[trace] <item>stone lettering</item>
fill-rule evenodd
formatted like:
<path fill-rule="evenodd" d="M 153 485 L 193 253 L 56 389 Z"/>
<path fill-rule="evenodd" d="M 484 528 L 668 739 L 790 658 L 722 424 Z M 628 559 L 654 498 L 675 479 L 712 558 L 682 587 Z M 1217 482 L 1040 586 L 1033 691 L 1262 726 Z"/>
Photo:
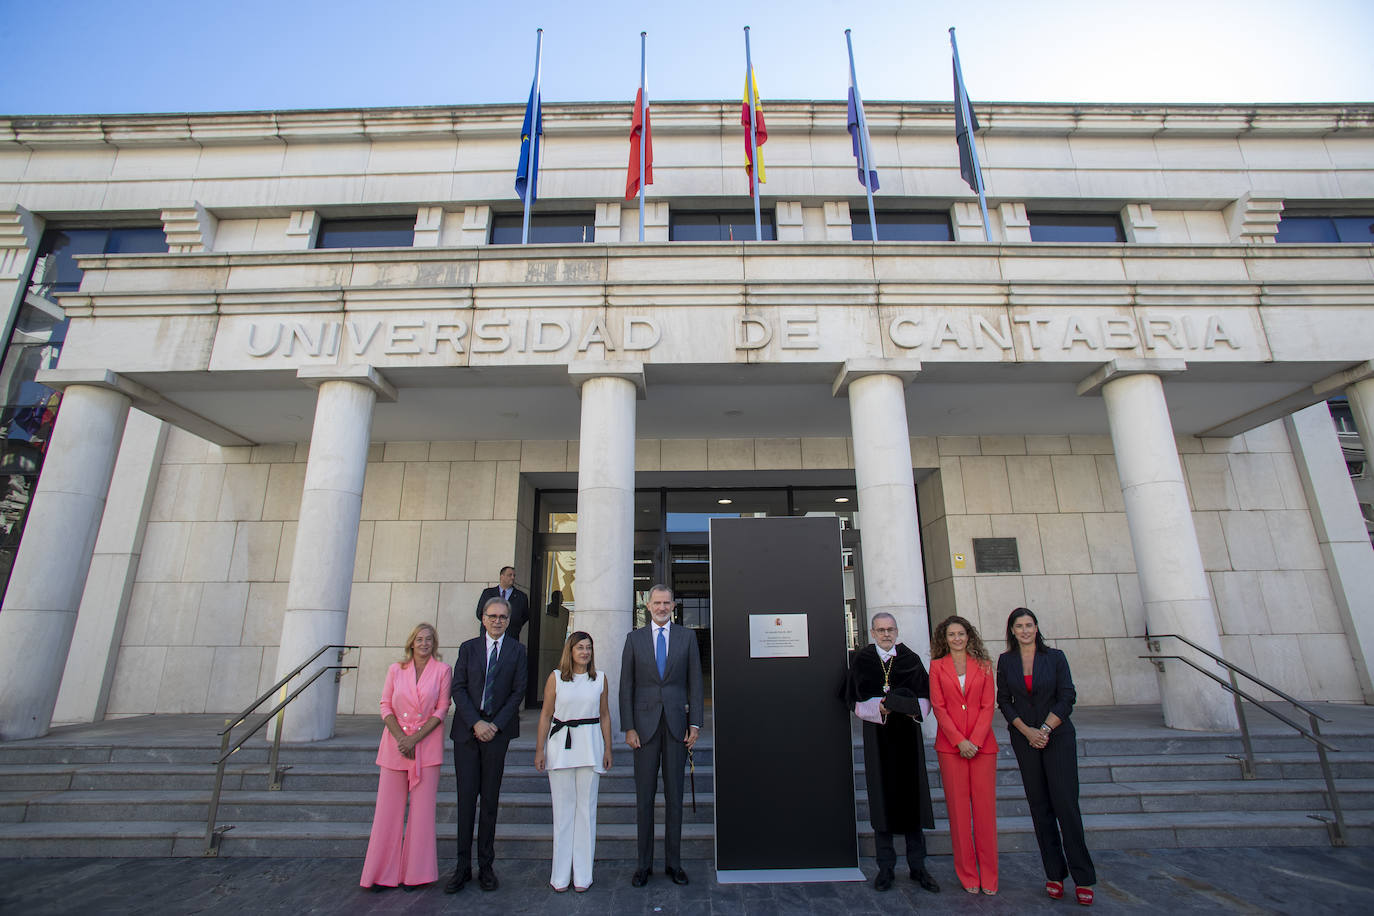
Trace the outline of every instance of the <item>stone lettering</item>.
<path fill-rule="evenodd" d="M 612 352 L 616 349 L 611 339 L 610 333 L 603 318 L 595 317 L 587 326 L 580 340 L 577 348 L 579 352 L 585 352 L 594 344 L 601 344 L 608 352 Z"/>
<path fill-rule="evenodd" d="M 624 322 L 623 337 L 623 349 L 627 351 L 649 350 L 661 341 L 661 330 L 655 320 L 645 317 L 627 317 Z M 644 329 L 640 335 L 636 335 L 636 328 Z"/>
<path fill-rule="evenodd" d="M 738 319 L 736 343 L 736 349 L 750 350 L 763 348 L 771 341 L 773 332 L 771 327 L 763 320 L 758 318 L 745 316 Z"/>
<path fill-rule="evenodd" d="M 1138 337 L 1135 323 L 1132 319 L 1120 316 L 1102 318 L 1101 325 L 1103 347 L 1107 349 L 1135 349 L 1138 345 Z"/>
<path fill-rule="evenodd" d="M 256 337 L 259 325 L 255 322 L 249 325 L 247 345 L 247 350 L 250 356 L 257 357 L 264 357 L 270 355 L 279 345 L 282 332 L 282 325 L 278 321 L 269 342 L 262 344 L 256 343 Z"/>
<path fill-rule="evenodd" d="M 1066 322 L 1062 345 L 1062 349 L 1071 349 L 1075 343 L 1084 343 L 1091 349 L 1099 349 L 1098 344 L 1089 332 L 1083 321 L 1078 316 L 1070 315 Z"/>
<path fill-rule="evenodd" d="M 325 342 L 326 330 L 324 322 L 318 324 L 318 333 L 312 336 L 311 331 L 303 322 L 292 322 L 290 328 L 290 334 L 286 341 L 284 355 L 293 355 L 297 341 L 309 356 L 320 356 Z"/>
<path fill-rule="evenodd" d="M 983 349 L 985 339 L 1005 351 L 1013 348 L 1011 330 L 1007 317 L 1003 315 L 997 315 L 997 327 L 994 327 L 983 315 L 975 315 L 973 319 L 975 348 Z"/>
<path fill-rule="evenodd" d="M 1178 322 L 1172 317 L 1145 317 L 1141 319 L 1142 338 L 1146 349 L 1157 349 L 1157 340 L 1163 340 L 1175 349 L 1180 350 L 1184 348 L 1180 336 L 1180 328 Z"/>
<path fill-rule="evenodd" d="M 1016 324 L 1025 324 L 1029 343 L 1032 350 L 1039 350 L 1043 344 L 1038 330 L 1042 327 L 1047 327 L 1050 323 L 1050 319 L 1030 316 L 1013 316 L 1011 320 Z"/>
<path fill-rule="evenodd" d="M 397 320 L 391 322 L 389 328 L 388 347 L 383 351 L 388 355 L 413 355 L 422 353 L 415 332 L 425 326 L 425 322 L 421 320 Z"/>
<path fill-rule="evenodd" d="M 440 343 L 447 342 L 452 346 L 455 353 L 463 353 L 462 339 L 467 333 L 467 324 L 459 319 L 453 322 L 437 322 L 431 327 L 427 350 L 431 354 L 437 353 Z"/>
<path fill-rule="evenodd" d="M 1210 316 L 1208 322 L 1204 347 L 1209 350 L 1214 349 L 1219 342 L 1225 342 L 1227 346 L 1234 350 L 1240 349 L 1240 345 L 1229 332 L 1224 329 L 1220 317 L 1216 316 Z"/>
<path fill-rule="evenodd" d="M 568 322 L 561 319 L 538 319 L 535 323 L 531 350 L 535 352 L 549 352 L 556 351 L 567 345 L 571 338 L 571 330 Z M 547 329 L 554 329 L 557 333 L 551 337 L 546 336 Z"/>
<path fill-rule="evenodd" d="M 472 346 L 473 352 L 493 353 L 504 352 L 510 347 L 511 342 L 508 329 L 510 323 L 508 319 L 488 318 L 475 319 L 473 328 L 476 341 Z"/>
<path fill-rule="evenodd" d="M 782 349 L 819 349 L 820 345 L 818 329 L 818 318 L 784 318 L 782 324 Z"/>
<path fill-rule="evenodd" d="M 932 335 L 931 347 L 938 350 L 946 343 L 953 342 L 961 350 L 968 349 L 969 346 L 961 327 L 957 328 L 947 316 L 941 315 L 935 323 L 935 330 Z"/>
<path fill-rule="evenodd" d="M 920 321 L 917 319 L 900 316 L 893 319 L 889 326 L 889 337 L 896 346 L 906 349 L 912 349 L 921 346 L 920 333 Z"/>
<path fill-rule="evenodd" d="M 381 326 L 381 321 L 372 321 L 365 334 L 361 331 L 359 322 L 350 320 L 347 324 L 350 339 L 354 353 L 360 355 L 366 351 L 375 337 Z"/>

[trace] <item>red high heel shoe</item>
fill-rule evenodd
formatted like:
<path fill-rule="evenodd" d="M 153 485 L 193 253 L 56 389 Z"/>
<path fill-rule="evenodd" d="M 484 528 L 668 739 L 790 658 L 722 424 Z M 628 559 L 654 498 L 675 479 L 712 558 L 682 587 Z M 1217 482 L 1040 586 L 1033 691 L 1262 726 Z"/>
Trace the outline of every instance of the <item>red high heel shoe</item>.
<path fill-rule="evenodd" d="M 1064 895 L 1064 886 L 1062 881 L 1052 880 L 1047 880 L 1045 886 L 1045 890 L 1048 896 L 1052 899 L 1061 899 Z"/>
<path fill-rule="evenodd" d="M 1080 905 L 1091 906 L 1094 900 L 1094 892 L 1092 888 L 1088 887 L 1078 887 L 1075 892 L 1076 900 Z"/>

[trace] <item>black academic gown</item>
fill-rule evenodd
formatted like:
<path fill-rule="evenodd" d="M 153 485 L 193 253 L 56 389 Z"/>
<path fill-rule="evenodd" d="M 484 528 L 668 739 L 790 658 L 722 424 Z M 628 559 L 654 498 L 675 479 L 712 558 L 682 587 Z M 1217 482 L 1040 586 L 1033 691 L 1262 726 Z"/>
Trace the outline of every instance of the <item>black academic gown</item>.
<path fill-rule="evenodd" d="M 921 828 L 934 829 L 933 809 L 926 770 L 921 725 L 910 716 L 893 712 L 882 726 L 865 720 L 863 724 L 864 761 L 871 824 L 875 831 L 896 834 L 912 833 Z M 854 654 L 846 686 L 846 701 L 852 710 L 857 702 L 883 695 L 883 674 L 876 647 L 870 644 Z M 905 687 L 919 698 L 929 698 L 928 672 L 918 655 L 899 642 L 889 679 L 892 690 Z"/>

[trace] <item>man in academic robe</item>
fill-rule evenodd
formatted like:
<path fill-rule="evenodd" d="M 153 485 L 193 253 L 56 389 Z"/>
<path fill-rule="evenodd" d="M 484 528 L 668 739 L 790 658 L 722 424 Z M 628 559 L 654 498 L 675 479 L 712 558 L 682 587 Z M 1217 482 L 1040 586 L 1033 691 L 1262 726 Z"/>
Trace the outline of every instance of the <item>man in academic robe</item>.
<path fill-rule="evenodd" d="M 911 878 L 929 892 L 939 892 L 939 885 L 924 866 L 926 850 L 922 829 L 933 829 L 934 823 L 920 723 L 929 710 L 929 679 L 921 658 L 898 640 L 898 624 L 892 614 L 878 613 L 872 619 L 870 633 L 873 642 L 854 654 L 846 686 L 846 702 L 863 723 L 864 758 L 870 821 L 874 829 L 878 873 L 873 887 L 880 892 L 893 887 L 896 858 L 894 834 L 904 834 L 906 856 Z"/>

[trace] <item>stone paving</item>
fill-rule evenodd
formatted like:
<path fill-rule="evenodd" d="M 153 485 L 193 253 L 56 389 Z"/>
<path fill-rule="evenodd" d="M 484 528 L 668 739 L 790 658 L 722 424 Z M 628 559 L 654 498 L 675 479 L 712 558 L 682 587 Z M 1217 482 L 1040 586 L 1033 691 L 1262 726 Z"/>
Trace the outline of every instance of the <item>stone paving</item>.
<path fill-rule="evenodd" d="M 1071 899 L 1050 902 L 1042 893 L 1043 877 L 1035 854 L 1015 853 L 1001 857 L 1001 893 L 995 897 L 969 896 L 957 888 L 950 857 L 931 857 L 929 866 L 945 888 L 938 896 L 921 891 L 899 868 L 896 888 L 885 894 L 874 893 L 870 883 L 719 885 L 707 860 L 684 862 L 693 883 L 674 887 L 659 871 L 645 889 L 629 887 L 630 863 L 598 862 L 596 883 L 586 895 L 554 894 L 547 886 L 547 864 L 533 862 L 497 863 L 502 888 L 487 894 L 471 884 L 459 895 L 445 896 L 439 884 L 411 893 L 398 889 L 376 894 L 356 886 L 361 862 L 353 859 L 180 858 L 176 859 L 0 859 L 0 913 L 33 916 L 44 914 L 313 914 L 540 913 L 575 914 L 873 914 L 915 910 L 931 913 L 996 914 L 1079 911 Z M 1311 847 L 1107 851 L 1096 855 L 1099 876 L 1096 909 L 1111 912 L 1224 913 L 1374 913 L 1374 860 L 1367 849 Z M 872 859 L 862 862 L 866 875 L 875 873 Z"/>

